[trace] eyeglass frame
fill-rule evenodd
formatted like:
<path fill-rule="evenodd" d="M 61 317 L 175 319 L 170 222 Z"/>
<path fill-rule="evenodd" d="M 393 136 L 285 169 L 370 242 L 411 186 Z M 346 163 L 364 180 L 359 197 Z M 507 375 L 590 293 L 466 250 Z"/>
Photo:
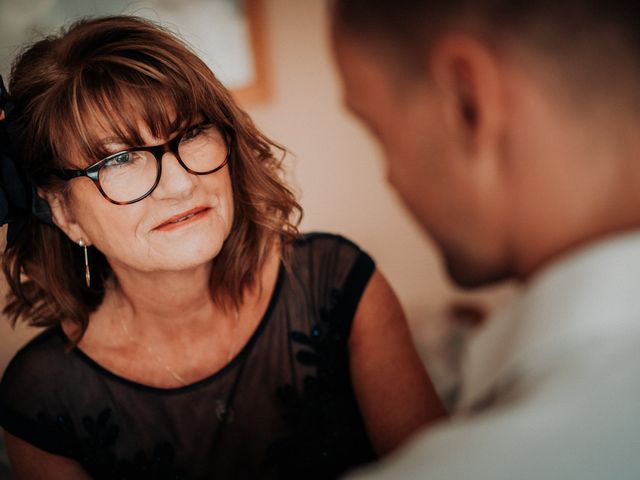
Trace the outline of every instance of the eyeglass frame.
<path fill-rule="evenodd" d="M 135 147 L 124 149 L 109 155 L 84 169 L 61 169 L 53 170 L 52 173 L 62 179 L 68 181 L 75 178 L 86 177 L 90 179 L 98 189 L 104 198 L 110 202 L 117 205 L 127 205 L 135 203 L 142 200 L 147 197 L 155 190 L 159 183 L 162 172 L 162 159 L 165 153 L 169 152 L 172 153 L 178 162 L 187 172 L 198 176 L 211 174 L 220 170 L 229 163 L 231 153 L 231 149 L 228 135 L 224 134 L 227 151 L 225 158 L 221 165 L 207 172 L 197 172 L 189 168 L 183 161 L 180 156 L 178 149 L 180 142 L 190 130 L 208 124 L 212 124 L 208 120 L 189 126 L 189 127 L 171 139 L 161 144 L 151 146 Z M 99 173 L 105 163 L 123 153 L 133 152 L 138 151 L 150 152 L 154 157 L 157 163 L 157 173 L 155 181 L 153 185 L 147 193 L 131 201 L 121 202 L 112 199 L 105 193 L 100 184 L 99 177 Z"/>

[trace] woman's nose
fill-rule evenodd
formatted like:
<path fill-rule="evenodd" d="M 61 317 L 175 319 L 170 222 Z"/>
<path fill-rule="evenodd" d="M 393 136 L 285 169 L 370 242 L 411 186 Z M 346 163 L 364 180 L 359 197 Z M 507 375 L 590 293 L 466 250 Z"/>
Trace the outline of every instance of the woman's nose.
<path fill-rule="evenodd" d="M 190 173 L 182 167 L 175 153 L 168 151 L 163 154 L 161 161 L 162 170 L 160 180 L 157 187 L 152 194 L 157 198 L 179 198 L 177 199 L 187 198 L 192 194 L 196 184 L 196 176 Z"/>

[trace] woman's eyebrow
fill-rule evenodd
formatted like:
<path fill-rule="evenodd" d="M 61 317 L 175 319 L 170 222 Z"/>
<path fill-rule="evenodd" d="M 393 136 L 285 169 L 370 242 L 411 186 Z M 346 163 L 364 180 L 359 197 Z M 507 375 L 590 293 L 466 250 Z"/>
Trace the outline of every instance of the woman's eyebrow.
<path fill-rule="evenodd" d="M 103 146 L 116 145 L 126 145 L 126 144 L 121 137 L 113 136 L 111 137 L 106 137 L 104 138 L 99 141 L 99 145 Z"/>
<path fill-rule="evenodd" d="M 195 122 L 190 123 L 186 123 L 183 121 L 174 120 L 171 124 L 170 129 L 171 133 L 168 138 L 173 138 L 182 131 L 205 121 L 205 117 L 202 115 L 198 115 Z M 132 148 L 141 147 L 145 145 L 131 145 L 121 137 L 117 136 L 102 137 L 98 142 L 98 146 L 105 148 L 113 146 L 132 147 Z"/>

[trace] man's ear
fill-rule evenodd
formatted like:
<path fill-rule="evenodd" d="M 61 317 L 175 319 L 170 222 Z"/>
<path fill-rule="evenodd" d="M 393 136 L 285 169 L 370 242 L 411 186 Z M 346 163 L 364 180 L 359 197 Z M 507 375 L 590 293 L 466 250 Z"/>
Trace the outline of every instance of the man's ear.
<path fill-rule="evenodd" d="M 75 243 L 82 239 L 88 245 L 91 243 L 86 233 L 76 221 L 74 215 L 69 207 L 67 197 L 61 192 L 54 192 L 38 189 L 38 195 L 45 199 L 51 208 L 53 222 L 58 227 Z"/>
<path fill-rule="evenodd" d="M 436 41 L 430 53 L 430 70 L 435 85 L 443 95 L 444 125 L 459 142 L 461 148 L 465 149 L 465 156 L 472 158 L 481 158 L 498 148 L 501 131 L 504 125 L 503 94 L 503 81 L 500 65 L 496 56 L 483 42 L 469 35 L 461 34 L 449 34 Z"/>

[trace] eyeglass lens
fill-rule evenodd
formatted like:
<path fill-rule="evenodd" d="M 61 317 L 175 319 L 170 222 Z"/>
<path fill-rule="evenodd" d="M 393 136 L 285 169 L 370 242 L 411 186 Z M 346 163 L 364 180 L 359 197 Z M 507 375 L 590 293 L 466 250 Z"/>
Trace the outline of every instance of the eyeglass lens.
<path fill-rule="evenodd" d="M 100 169 L 98 177 L 100 185 L 105 195 L 115 202 L 130 202 L 146 195 L 155 187 L 160 163 L 150 151 L 141 150 L 118 153 L 108 158 Z M 210 124 L 201 124 L 191 128 L 184 133 L 178 144 L 178 155 L 187 168 L 195 173 L 207 173 L 219 167 L 225 162 L 227 154 L 227 147 L 225 139 L 219 129 Z"/>

